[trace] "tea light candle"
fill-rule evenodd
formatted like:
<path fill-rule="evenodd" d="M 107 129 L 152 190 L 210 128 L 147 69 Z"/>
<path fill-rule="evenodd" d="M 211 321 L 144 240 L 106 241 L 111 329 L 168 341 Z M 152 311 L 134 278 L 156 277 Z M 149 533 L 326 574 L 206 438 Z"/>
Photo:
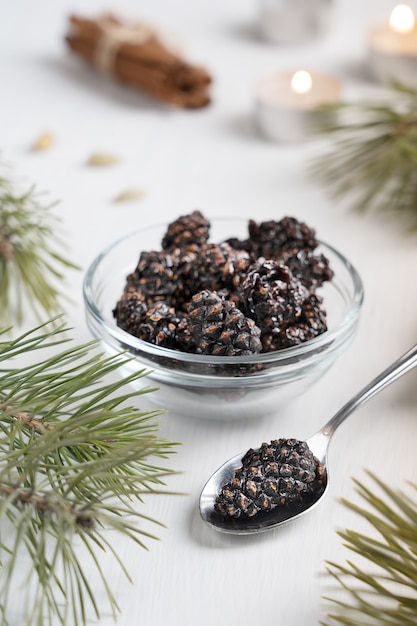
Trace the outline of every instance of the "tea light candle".
<path fill-rule="evenodd" d="M 393 79 L 417 88 L 417 29 L 415 17 L 411 8 L 405 4 L 399 4 L 392 11 L 388 23 L 374 28 L 370 33 L 369 42 L 369 59 L 371 68 L 376 78 L 384 83 Z"/>
<path fill-rule="evenodd" d="M 300 70 L 293 73 L 280 74 L 264 79 L 259 83 L 256 91 L 255 114 L 258 125 L 263 135 L 275 141 L 297 141 L 310 137 L 317 131 L 318 119 L 317 107 L 324 104 L 335 103 L 340 99 L 341 85 L 339 81 L 332 77 L 316 73 L 311 73 L 304 70 Z"/>
<path fill-rule="evenodd" d="M 333 0 L 259 0 L 259 26 L 262 37 L 270 41 L 280 43 L 301 43 L 315 38 L 322 34 L 327 29 L 330 19 Z"/>

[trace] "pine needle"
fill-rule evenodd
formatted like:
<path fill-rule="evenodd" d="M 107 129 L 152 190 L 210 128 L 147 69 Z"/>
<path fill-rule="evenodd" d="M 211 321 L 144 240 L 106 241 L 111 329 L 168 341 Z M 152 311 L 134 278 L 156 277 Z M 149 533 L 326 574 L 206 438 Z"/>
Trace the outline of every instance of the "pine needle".
<path fill-rule="evenodd" d="M 10 325 L 21 325 L 28 317 L 29 310 L 39 322 L 46 316 L 50 317 L 62 311 L 62 301 L 64 297 L 62 286 L 65 281 L 65 273 L 67 269 L 79 269 L 59 251 L 66 248 L 65 242 L 58 236 L 60 221 L 52 210 L 56 203 L 45 203 L 42 197 L 33 186 L 22 192 L 13 180 L 3 176 L 0 180 L 0 325 L 4 327 Z"/>
<path fill-rule="evenodd" d="M 358 481 L 355 481 L 358 493 L 365 502 L 364 508 L 343 499 L 343 504 L 369 522 L 376 535 L 371 537 L 352 530 L 346 530 L 339 533 L 348 549 L 365 560 L 369 567 L 360 566 L 348 560 L 345 565 L 329 562 L 327 571 L 343 592 L 344 599 L 329 597 L 325 598 L 329 604 L 328 621 L 320 622 L 324 626 L 333 626 L 338 623 L 353 626 L 390 626 L 415 625 L 417 621 L 417 502 L 402 492 L 393 489 L 368 472 L 381 494 L 377 495 Z"/>
<path fill-rule="evenodd" d="M 119 608 L 101 567 L 100 553 L 112 554 L 124 575 L 129 575 L 105 535 L 109 529 L 116 531 L 139 546 L 146 547 L 146 540 L 156 538 L 143 523 L 159 524 L 141 512 L 145 494 L 166 494 L 165 480 L 172 472 L 151 459 L 167 459 L 175 450 L 175 443 L 159 438 L 156 419 L 162 411 L 145 412 L 127 403 L 146 391 L 142 390 L 120 393 L 121 388 L 144 374 L 140 372 L 114 382 L 103 381 L 103 377 L 114 372 L 128 360 L 128 356 L 105 357 L 96 351 L 96 342 L 68 348 L 68 328 L 56 319 L 54 329 L 48 322 L 12 340 L 3 339 L 8 329 L 0 330 L 0 530 L 9 525 L 9 532 L 0 531 L 0 625 L 8 625 L 12 608 L 10 599 L 15 593 L 15 580 L 22 579 L 22 569 L 27 573 L 19 605 L 26 607 L 25 625 L 60 625 L 84 626 L 91 613 L 100 618 L 102 602 L 97 601 L 97 581 L 106 594 L 111 613 L 116 618 Z M 87 576 L 82 563 L 82 552 L 87 554 L 97 573 L 96 577 Z M 18 357 L 34 351 L 34 364 L 20 366 Z M 73 546 L 81 542 L 81 552 Z"/>
<path fill-rule="evenodd" d="M 355 103 L 341 103 L 323 108 L 329 114 L 329 122 L 322 130 L 332 141 L 330 148 L 325 153 L 314 160 L 310 169 L 311 175 L 327 187 L 332 198 L 337 199 L 345 196 L 349 198 L 354 209 L 361 212 L 370 211 L 383 212 L 400 218 L 408 228 L 417 229 L 417 91 L 398 83 L 392 83 L 392 97 L 386 103 L 379 101 L 366 101 Z"/>

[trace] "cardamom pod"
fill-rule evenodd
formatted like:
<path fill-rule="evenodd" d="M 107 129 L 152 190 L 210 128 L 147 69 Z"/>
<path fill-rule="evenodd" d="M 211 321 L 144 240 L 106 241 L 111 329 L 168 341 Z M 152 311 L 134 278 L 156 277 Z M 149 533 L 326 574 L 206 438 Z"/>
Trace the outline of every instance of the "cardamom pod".
<path fill-rule="evenodd" d="M 98 152 L 91 155 L 88 160 L 86 164 L 93 166 L 106 166 L 113 165 L 119 162 L 119 158 L 114 154 L 102 152 L 102 153 Z"/>
<path fill-rule="evenodd" d="M 145 195 L 145 191 L 143 189 L 139 188 L 131 188 L 133 189 L 128 189 L 123 192 L 119 194 L 114 198 L 114 202 L 115 202 L 119 203 L 141 198 Z"/>
<path fill-rule="evenodd" d="M 53 134 L 49 132 L 45 132 L 40 135 L 31 148 L 35 151 L 41 151 L 49 149 L 53 144 L 55 140 Z"/>

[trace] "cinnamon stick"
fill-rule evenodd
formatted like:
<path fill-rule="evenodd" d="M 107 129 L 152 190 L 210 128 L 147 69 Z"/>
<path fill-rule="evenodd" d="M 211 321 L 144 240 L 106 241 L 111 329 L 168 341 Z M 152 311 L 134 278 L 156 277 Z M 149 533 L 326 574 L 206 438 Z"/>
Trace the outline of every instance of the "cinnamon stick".
<path fill-rule="evenodd" d="M 206 106 L 210 102 L 209 89 L 211 78 L 206 69 L 188 63 L 166 45 L 157 32 L 147 27 L 125 25 L 113 16 L 108 16 L 95 19 L 89 19 L 78 16 L 70 16 L 70 31 L 66 37 L 66 42 L 70 49 L 96 67 L 100 62 L 99 56 L 101 47 L 106 46 L 106 63 L 111 65 L 110 70 L 112 76 L 121 82 L 143 90 L 164 101 L 179 107 L 190 108 L 198 108 Z"/>

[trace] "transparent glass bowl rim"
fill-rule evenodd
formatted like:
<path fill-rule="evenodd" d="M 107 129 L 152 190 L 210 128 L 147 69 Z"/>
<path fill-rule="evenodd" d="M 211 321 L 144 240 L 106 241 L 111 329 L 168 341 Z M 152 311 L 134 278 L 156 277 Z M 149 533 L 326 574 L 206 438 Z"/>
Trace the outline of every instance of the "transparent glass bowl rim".
<path fill-rule="evenodd" d="M 332 246 L 321 240 L 317 240 L 325 253 L 326 249 L 336 256 L 348 271 L 352 280 L 353 290 L 349 308 L 342 322 L 335 328 L 327 331 L 315 338 L 299 345 L 277 351 L 243 356 L 213 356 L 182 352 L 159 346 L 144 341 L 119 328 L 115 323 L 109 324 L 94 301 L 94 282 L 95 274 L 101 263 L 108 255 L 125 242 L 156 228 L 161 227 L 161 224 L 154 224 L 148 227 L 131 232 L 121 237 L 106 247 L 92 262 L 86 272 L 83 283 L 83 296 L 87 310 L 105 332 L 123 345 L 125 350 L 131 349 L 142 353 L 189 363 L 212 364 L 224 364 L 284 363 L 289 359 L 304 357 L 336 342 L 347 332 L 357 317 L 362 307 L 364 295 L 363 283 L 356 269 L 345 256 Z M 225 218 L 218 218 L 212 217 L 213 221 L 226 221 Z M 227 218 L 237 222 L 241 218 Z M 123 284 L 121 284 L 120 294 L 122 294 Z M 132 259 L 132 265 L 138 260 Z M 101 339 L 106 340 L 102 334 Z"/>

